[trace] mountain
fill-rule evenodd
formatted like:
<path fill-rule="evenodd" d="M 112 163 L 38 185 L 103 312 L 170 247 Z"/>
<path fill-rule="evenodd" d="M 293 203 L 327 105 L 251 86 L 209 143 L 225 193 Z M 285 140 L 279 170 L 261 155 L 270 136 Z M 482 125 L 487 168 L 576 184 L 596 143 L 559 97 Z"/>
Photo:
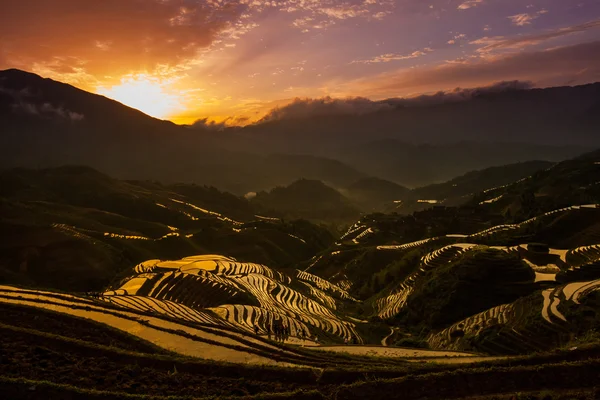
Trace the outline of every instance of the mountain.
<path fill-rule="evenodd" d="M 398 99 L 384 100 L 375 105 L 373 112 L 307 114 L 299 117 L 292 115 L 266 121 L 236 133 L 240 136 L 258 141 L 260 146 L 269 145 L 280 150 L 295 148 L 300 152 L 307 150 L 317 139 L 325 150 L 343 143 L 362 144 L 379 140 L 393 139 L 412 143 L 449 143 L 462 141 L 532 143 L 554 145 L 580 144 L 593 146 L 599 144 L 595 134 L 598 118 L 595 112 L 600 104 L 600 82 L 581 86 L 538 89 L 513 88 L 509 90 L 489 91 L 484 90 L 465 96 L 458 101 L 428 101 L 422 102 Z M 278 132 L 287 132 L 284 138 Z"/>
<path fill-rule="evenodd" d="M 485 169 L 489 167 L 502 167 L 509 164 L 516 164 L 533 160 L 541 160 L 556 162 L 577 156 L 586 151 L 584 146 L 563 145 L 559 146 L 519 142 L 505 142 L 501 140 L 496 142 L 470 141 L 451 143 L 435 142 L 420 144 L 413 144 L 397 139 L 386 139 L 371 142 L 348 148 L 341 148 L 328 155 L 358 168 L 366 173 L 410 187 L 414 188 L 447 181 L 471 171 Z M 523 133 L 525 139 L 527 133 Z"/>
<path fill-rule="evenodd" d="M 243 128 L 225 131 L 219 139 L 230 148 L 260 149 L 267 151 L 306 153 L 337 159 L 353 166 L 370 175 L 412 187 L 442 182 L 472 170 L 533 160 L 561 161 L 593 149 L 600 144 L 595 133 L 599 122 L 596 111 L 600 104 L 600 83 L 580 86 L 539 89 L 517 89 L 498 91 L 478 91 L 456 101 L 428 101 L 423 102 L 393 99 L 373 103 L 372 112 L 353 112 L 308 113 L 298 116 L 285 114 L 285 107 L 279 112 L 284 116 Z"/>
<path fill-rule="evenodd" d="M 409 214 L 415 211 L 422 210 L 433 204 L 449 206 L 458 206 L 470 202 L 475 194 L 484 191 L 491 191 L 495 189 L 529 177 L 534 174 L 551 167 L 555 164 L 547 161 L 529 161 L 519 163 L 487 168 L 482 170 L 472 171 L 443 183 L 429 185 L 413 189 L 408 196 L 404 196 L 394 207 L 386 210 L 405 214 Z"/>
<path fill-rule="evenodd" d="M 458 206 L 470 202 L 474 195 L 485 190 L 491 190 L 528 177 L 539 171 L 552 167 L 554 163 L 546 161 L 529 161 L 521 163 L 511 164 L 472 171 L 442 183 L 410 189 L 379 178 L 363 178 L 344 189 L 339 189 L 342 193 L 360 207 L 364 212 L 390 212 L 408 214 L 428 208 L 433 204 L 448 206 Z"/>
<path fill-rule="evenodd" d="M 368 211 L 379 211 L 391 206 L 396 201 L 404 199 L 408 197 L 411 190 L 407 188 L 390 181 L 374 177 L 369 177 L 358 180 L 341 191 L 354 202 L 360 205 L 361 209 Z"/>
<path fill-rule="evenodd" d="M 473 198 L 471 203 L 480 203 L 493 212 L 504 215 L 508 221 L 516 221 L 529 218 L 537 214 L 576 204 L 586 204 L 596 202 L 599 194 L 598 177 L 600 170 L 600 151 L 594 151 L 575 158 L 558 163 L 549 168 L 538 171 L 530 176 L 512 183 L 495 188 L 491 188 Z"/>
<path fill-rule="evenodd" d="M 530 161 L 496 167 L 492 167 L 482 170 L 472 171 L 443 183 L 430 185 L 413 190 L 413 194 L 419 198 L 441 200 L 459 198 L 475 194 L 484 190 L 506 185 L 530 176 L 537 172 L 552 167 L 553 163 L 546 161 Z"/>
<path fill-rule="evenodd" d="M 0 71 L 0 168 L 24 167 L 43 168 L 65 165 L 87 165 L 120 179 L 157 180 L 167 183 L 182 182 L 212 186 L 240 195 L 281 186 L 302 178 L 322 181 L 331 186 L 343 188 L 362 178 L 372 176 L 405 186 L 414 187 L 443 182 L 472 170 L 531 160 L 560 161 L 578 155 L 596 143 L 594 111 L 598 106 L 598 85 L 481 94 L 465 101 L 421 106 L 395 105 L 378 112 L 356 115 L 315 116 L 302 119 L 285 119 L 217 132 L 200 127 L 179 126 L 153 118 L 105 97 L 92 94 L 68 85 L 18 70 Z"/>
<path fill-rule="evenodd" d="M 214 142 L 215 132 L 187 128 L 153 118 L 105 97 L 92 94 L 68 85 L 18 70 L 0 71 L 0 168 L 21 167 L 55 167 L 68 164 L 88 165 L 117 178 L 146 180 L 151 179 L 167 182 L 193 182 L 217 187 L 239 194 L 268 189 L 302 178 L 319 179 L 338 185 L 346 185 L 361 177 L 361 173 L 339 161 L 308 155 L 292 155 L 268 153 L 256 154 L 241 150 L 233 151 Z"/>
<path fill-rule="evenodd" d="M 302 218 L 315 221 L 343 223 L 350 223 L 360 216 L 360 210 L 339 192 L 320 181 L 304 179 L 295 182 L 285 187 L 277 187 L 268 192 L 260 192 L 250 201 L 255 205 L 274 215 L 278 215 L 284 218 Z"/>

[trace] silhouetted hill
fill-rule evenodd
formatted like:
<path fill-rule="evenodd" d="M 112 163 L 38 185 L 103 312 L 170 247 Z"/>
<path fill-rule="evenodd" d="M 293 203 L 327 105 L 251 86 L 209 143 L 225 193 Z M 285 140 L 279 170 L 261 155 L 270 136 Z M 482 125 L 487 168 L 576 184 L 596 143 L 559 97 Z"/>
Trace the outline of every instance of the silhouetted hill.
<path fill-rule="evenodd" d="M 538 171 L 551 167 L 553 163 L 546 161 L 529 161 L 526 162 L 495 167 L 470 172 L 444 183 L 430 185 L 414 189 L 413 194 L 418 197 L 424 199 L 433 199 L 440 200 L 458 198 L 475 194 L 483 190 L 489 189 L 508 184 L 529 176 Z"/>
<path fill-rule="evenodd" d="M 304 218 L 310 220 L 327 222 L 334 221 L 340 223 L 353 221 L 360 215 L 360 211 L 346 198 L 339 192 L 320 181 L 301 179 L 285 187 L 277 187 L 268 192 L 260 192 L 252 199 L 252 203 L 268 211 L 273 211 L 285 218 Z"/>
<path fill-rule="evenodd" d="M 233 151 L 214 141 L 215 132 L 197 129 L 190 129 L 153 118 L 105 97 L 88 93 L 68 85 L 18 70 L 0 71 L 0 167 L 53 167 L 69 164 L 88 165 L 118 178 L 131 179 L 152 179 L 164 182 L 192 182 L 214 186 L 239 194 L 267 189 L 304 177 L 322 180 L 338 185 L 346 185 L 363 176 L 360 172 L 338 161 L 308 155 L 304 156 L 271 155 L 270 152 L 250 153 L 243 150 Z"/>
<path fill-rule="evenodd" d="M 586 204 L 600 201 L 600 155 L 600 151 L 594 151 L 569 160 L 558 163 L 549 168 L 533 173 L 530 177 L 481 193 L 474 197 L 471 203 L 482 203 L 489 209 L 504 215 L 511 221 L 516 221 L 528 218 L 540 213 L 563 207 L 567 207 L 573 204 Z"/>
<path fill-rule="evenodd" d="M 600 98 L 600 82 L 581 86 L 538 89 L 516 89 L 497 91 L 482 91 L 467 97 L 461 101 L 410 103 L 391 99 L 380 101 L 388 107 L 373 107 L 377 112 L 343 113 L 297 117 L 292 116 L 263 123 L 249 128 L 259 138 L 264 139 L 273 146 L 294 147 L 304 150 L 310 141 L 319 138 L 326 145 L 332 142 L 364 142 L 389 138 L 418 143 L 449 143 L 454 141 L 517 142 L 548 144 L 579 144 L 598 145 L 595 129 L 581 122 L 592 116 Z M 288 132 L 286 139 L 275 136 L 281 131 Z M 365 139 L 363 132 L 370 132 L 369 138 Z"/>
<path fill-rule="evenodd" d="M 369 177 L 358 180 L 343 190 L 343 193 L 350 199 L 361 206 L 364 211 L 377 211 L 382 210 L 386 207 L 392 205 L 394 201 L 405 199 L 410 194 L 410 189 L 389 181 L 374 177 Z"/>
<path fill-rule="evenodd" d="M 0 71 L 0 115 L 13 118 L 15 114 L 20 117 L 20 122 L 28 121 L 34 124 L 41 121 L 29 117 L 39 116 L 47 123 L 54 124 L 59 123 L 61 119 L 73 122 L 78 121 L 86 124 L 88 129 L 96 126 L 99 133 L 102 128 L 124 129 L 145 127 L 147 129 L 166 129 L 176 127 L 173 123 L 154 118 L 106 97 L 89 93 L 67 84 L 44 78 L 34 74 L 14 69 Z M 104 131 L 104 135 L 113 135 L 118 136 L 119 131 Z M 132 135 L 136 132 L 126 132 Z"/>
<path fill-rule="evenodd" d="M 68 85 L 18 70 L 0 71 L 0 167 L 53 167 L 68 164 L 88 165 L 121 179 L 155 179 L 164 182 L 192 182 L 214 186 L 240 195 L 280 186 L 301 178 L 321 180 L 336 187 L 344 187 L 367 175 L 414 187 L 444 181 L 472 170 L 535 159 L 558 161 L 577 155 L 595 140 L 596 119 L 594 111 L 598 106 L 598 85 L 562 88 L 485 93 L 461 102 L 415 106 L 395 106 L 376 113 L 315 116 L 302 119 L 285 119 L 217 132 L 205 129 L 179 126 L 153 118 L 105 97 L 92 94 Z"/>
<path fill-rule="evenodd" d="M 374 176 L 412 187 L 445 181 L 472 170 L 532 160 L 560 161 L 575 156 L 600 144 L 596 133 L 599 122 L 595 112 L 600 101 L 600 83 L 582 86 L 541 89 L 518 89 L 495 92 L 482 92 L 458 101 L 416 104 L 391 99 L 373 103 L 376 112 L 319 114 L 296 117 L 292 115 L 243 128 L 226 131 L 220 139 L 231 148 L 253 148 L 268 151 L 307 153 L 338 159 Z"/>
<path fill-rule="evenodd" d="M 394 183 L 376 178 L 367 178 L 357 181 L 342 192 L 360 206 L 365 211 L 382 211 L 408 214 L 428 208 L 433 204 L 448 206 L 458 206 L 469 202 L 474 195 L 484 190 L 493 189 L 527 177 L 538 171 L 551 167 L 553 163 L 545 161 L 531 161 L 520 163 L 488 168 L 483 170 L 472 171 L 443 183 L 430 185 L 410 190 Z"/>
<path fill-rule="evenodd" d="M 330 156 L 371 174 L 410 187 L 420 187 L 447 181 L 474 170 L 479 170 L 495 166 L 501 166 L 533 160 L 559 161 L 576 156 L 584 152 L 584 147 L 576 146 L 556 146 L 519 142 L 510 143 L 502 141 L 492 142 L 492 138 L 487 136 L 478 141 L 467 141 L 455 143 L 442 143 L 433 141 L 429 144 L 412 144 L 396 139 L 390 139 L 375 141 L 345 149 L 341 148 Z M 494 120 L 490 118 L 490 124 L 495 124 Z"/>

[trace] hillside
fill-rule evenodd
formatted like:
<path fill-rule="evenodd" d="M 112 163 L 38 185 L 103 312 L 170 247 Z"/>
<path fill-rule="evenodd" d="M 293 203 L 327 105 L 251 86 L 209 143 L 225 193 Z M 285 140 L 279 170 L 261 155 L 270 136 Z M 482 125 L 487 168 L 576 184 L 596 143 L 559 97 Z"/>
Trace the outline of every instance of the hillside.
<path fill-rule="evenodd" d="M 528 218 L 542 212 L 579 203 L 580 204 L 595 202 L 598 196 L 598 190 L 597 179 L 600 166 L 598 160 L 600 153 L 596 151 L 575 158 L 558 163 L 550 168 L 539 171 L 528 177 L 513 183 L 489 189 L 473 198 L 472 203 L 478 202 L 485 204 L 487 209 L 506 216 L 509 221 L 516 221 Z"/>
<path fill-rule="evenodd" d="M 554 163 L 546 161 L 530 161 L 512 164 L 472 171 L 445 182 L 412 189 L 410 194 L 400 198 L 403 202 L 398 202 L 393 208 L 389 207 L 386 210 L 406 214 L 425 209 L 432 204 L 437 204 L 447 206 L 459 206 L 470 202 L 475 194 L 500 187 L 529 177 L 535 173 L 551 167 Z"/>
<path fill-rule="evenodd" d="M 346 187 L 342 192 L 355 203 L 359 204 L 362 209 L 366 211 L 378 211 L 393 207 L 395 201 L 406 199 L 410 196 L 410 189 L 396 184 L 396 183 L 373 177 L 361 179 Z"/>
<path fill-rule="evenodd" d="M 250 202 L 260 208 L 273 213 L 287 219 L 292 218 L 302 218 L 315 221 L 330 222 L 341 224 L 350 223 L 360 216 L 360 210 L 339 192 L 320 181 L 304 179 L 292 183 L 288 186 L 275 188 L 268 192 L 259 192 Z"/>
<path fill-rule="evenodd" d="M 221 192 L 214 188 L 180 184 L 170 186 L 147 182 L 129 182 L 113 179 L 90 168 L 74 166 L 39 170 L 9 170 L 0 172 L 0 228 L 2 235 L 0 266 L 2 281 L 67 290 L 97 290 L 105 286 L 133 264 L 152 258 L 163 257 L 178 257 L 198 253 L 220 253 L 270 264 L 289 265 L 311 257 L 314 252 L 327 246 L 332 240 L 330 233 L 305 221 L 260 220 L 256 217 L 253 205 L 243 198 Z"/>
<path fill-rule="evenodd" d="M 0 379 L 3 393 L 13 399 L 72 398 L 103 399 L 141 398 L 166 399 L 200 397 L 257 399 L 262 398 L 303 399 L 363 398 L 376 394 L 391 399 L 419 399 L 425 392 L 429 397 L 450 398 L 459 395 L 469 399 L 482 400 L 493 394 L 498 399 L 509 399 L 518 391 L 521 395 L 538 396 L 555 399 L 593 399 L 596 393 L 593 384 L 597 378 L 597 347 L 583 346 L 575 350 L 524 358 L 478 364 L 439 365 L 424 363 L 409 363 L 389 358 L 371 358 L 326 353 L 268 343 L 247 334 L 245 338 L 235 331 L 212 331 L 195 329 L 202 336 L 182 335 L 191 328 L 183 326 L 178 339 L 209 352 L 211 347 L 206 336 L 216 333 L 232 342 L 229 348 L 221 347 L 223 352 L 240 353 L 248 361 L 236 364 L 190 357 L 162 351 L 148 342 L 100 323 L 35 306 L 11 304 L 7 297 L 3 297 L 1 307 L 2 354 L 10 363 L 3 363 Z M 254 365 L 265 354 L 269 354 L 281 361 L 274 365 Z M 103 314 L 106 318 L 123 312 L 106 309 Z M 303 367 L 282 367 L 285 362 L 303 363 Z M 84 358 L 86 367 L 64 368 L 79 365 Z M 457 388 L 456 381 L 460 379 L 464 384 Z M 8 367 L 21 364 L 19 370 Z M 365 374 L 378 380 L 364 379 Z M 32 326 L 31 321 L 40 322 Z"/>
<path fill-rule="evenodd" d="M 485 190 L 509 184 L 524 178 L 528 177 L 537 172 L 551 167 L 554 163 L 546 161 L 527 161 L 527 162 L 505 165 L 497 167 L 492 167 L 482 170 L 472 171 L 443 183 L 431 185 L 414 189 L 413 194 L 419 198 L 426 199 L 444 200 L 449 199 L 451 202 L 458 198 L 463 198 Z"/>
<path fill-rule="evenodd" d="M 493 134 L 483 139 L 464 140 L 460 141 L 451 136 L 453 141 L 434 139 L 416 138 L 410 141 L 402 137 L 391 139 L 387 138 L 359 144 L 352 147 L 341 147 L 330 153 L 323 154 L 354 166 L 368 174 L 392 181 L 411 188 L 416 188 L 451 180 L 471 171 L 522 163 L 531 160 L 545 160 L 551 162 L 556 162 L 574 157 L 586 151 L 593 150 L 594 146 L 566 145 L 558 146 L 548 145 L 546 141 L 531 140 L 527 143 L 521 142 L 527 138 L 528 132 L 522 132 L 523 138 L 512 142 L 505 138 L 494 139 Z M 494 124 L 496 120 L 490 119 L 490 123 Z"/>

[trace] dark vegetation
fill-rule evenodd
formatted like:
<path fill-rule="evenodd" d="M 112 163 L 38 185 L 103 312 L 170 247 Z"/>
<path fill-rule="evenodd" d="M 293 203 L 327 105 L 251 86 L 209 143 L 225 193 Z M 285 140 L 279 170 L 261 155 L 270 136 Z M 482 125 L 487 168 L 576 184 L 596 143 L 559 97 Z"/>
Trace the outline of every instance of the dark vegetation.
<path fill-rule="evenodd" d="M 531 293 L 536 289 L 532 282 L 535 274 L 518 256 L 492 249 L 480 251 L 475 250 L 467 252 L 456 261 L 431 270 L 416 286 L 408 301 L 410 306 L 397 317 L 404 325 L 412 328 L 415 332 L 435 330 L 498 305 L 512 302 Z"/>
<path fill-rule="evenodd" d="M 268 211 L 274 211 L 285 219 L 300 218 L 334 224 L 334 225 L 351 223 L 360 217 L 360 211 L 347 199 L 343 195 L 319 181 L 302 179 L 295 182 L 286 187 L 277 187 L 268 192 L 259 192 L 251 202 L 258 207 Z"/>
<path fill-rule="evenodd" d="M 413 196 L 423 199 L 447 200 L 446 204 L 456 205 L 463 203 L 473 195 L 484 190 L 509 184 L 529 176 L 534 173 L 551 167 L 553 163 L 545 161 L 528 161 L 514 164 L 499 166 L 476 171 L 472 171 L 443 183 L 434 184 L 414 189 L 412 192 Z"/>
<path fill-rule="evenodd" d="M 477 203 L 483 199 L 496 197 L 502 195 L 500 200 L 485 207 L 495 212 L 503 214 L 508 222 L 519 221 L 538 215 L 543 212 L 551 211 L 563 207 L 580 204 L 587 204 L 596 202 L 600 195 L 600 186 L 596 184 L 600 168 L 600 164 L 595 163 L 599 156 L 599 152 L 595 151 L 569 160 L 563 161 L 548 169 L 535 172 L 530 178 L 487 193 L 481 193 L 473 198 L 472 203 Z"/>
<path fill-rule="evenodd" d="M 358 180 L 346 188 L 341 192 L 366 211 L 381 211 L 385 209 L 389 209 L 395 207 L 394 201 L 405 200 L 410 197 L 411 193 L 410 189 L 393 182 L 373 177 Z"/>

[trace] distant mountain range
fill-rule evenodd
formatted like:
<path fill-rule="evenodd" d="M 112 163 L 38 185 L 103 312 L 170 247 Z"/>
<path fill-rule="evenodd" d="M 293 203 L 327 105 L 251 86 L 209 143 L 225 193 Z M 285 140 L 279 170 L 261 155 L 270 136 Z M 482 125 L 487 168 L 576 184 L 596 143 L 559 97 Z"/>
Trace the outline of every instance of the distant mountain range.
<path fill-rule="evenodd" d="M 68 85 L 18 70 L 0 71 L 0 168 L 19 167 L 51 167 L 69 164 L 89 165 L 115 177 L 129 179 L 155 179 L 165 182 L 193 182 L 214 186 L 240 195 L 286 185 L 301 178 L 322 181 L 338 189 L 347 187 L 360 179 L 372 176 L 410 187 L 442 182 L 475 169 L 531 160 L 559 161 L 576 155 L 600 142 L 595 134 L 600 96 L 600 84 L 576 87 L 484 93 L 461 102 L 414 107 L 400 106 L 368 114 L 324 116 L 272 121 L 242 128 L 230 128 L 220 132 L 177 125 L 156 119 L 102 96 L 91 94 Z"/>
<path fill-rule="evenodd" d="M 339 161 L 309 155 L 261 154 L 231 150 L 213 142 L 215 133 L 193 130 L 153 118 L 105 97 L 91 94 L 71 86 L 17 70 L 0 71 L 0 167 L 49 167 L 71 164 L 89 165 L 116 177 L 131 179 L 154 179 L 166 182 L 194 182 L 215 186 L 240 194 L 286 184 L 301 177 L 323 180 L 336 185 L 346 185 L 364 175 Z"/>

